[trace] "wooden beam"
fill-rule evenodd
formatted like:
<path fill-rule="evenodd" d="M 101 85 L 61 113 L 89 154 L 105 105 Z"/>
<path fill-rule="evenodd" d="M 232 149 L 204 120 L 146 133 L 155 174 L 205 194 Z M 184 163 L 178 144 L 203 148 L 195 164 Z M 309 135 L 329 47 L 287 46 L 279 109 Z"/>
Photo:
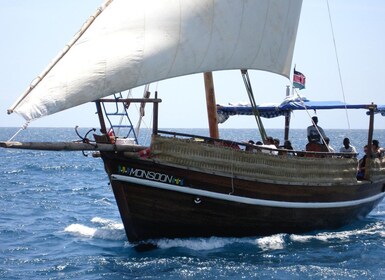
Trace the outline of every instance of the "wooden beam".
<path fill-rule="evenodd" d="M 152 98 L 144 99 L 146 98 L 121 98 L 117 99 L 105 98 L 103 99 L 99 99 L 96 101 L 107 103 L 114 103 L 118 102 L 125 103 L 161 103 L 162 101 L 162 99 L 154 98 L 150 99 Z"/>
<path fill-rule="evenodd" d="M 144 149 L 148 148 L 148 147 L 137 145 L 123 145 L 103 144 L 99 143 L 97 144 L 93 143 L 73 142 L 0 142 L 0 147 L 5 148 L 23 149 L 34 150 L 60 151 L 106 151 L 104 152 L 113 151 L 122 151 L 137 152 Z"/>
<path fill-rule="evenodd" d="M 217 115 L 216 104 L 214 87 L 213 78 L 212 72 L 205 72 L 204 75 L 204 79 L 206 96 L 206 100 L 208 117 L 209 127 L 210 137 L 218 139 L 219 137 L 219 131 L 218 126 Z"/>

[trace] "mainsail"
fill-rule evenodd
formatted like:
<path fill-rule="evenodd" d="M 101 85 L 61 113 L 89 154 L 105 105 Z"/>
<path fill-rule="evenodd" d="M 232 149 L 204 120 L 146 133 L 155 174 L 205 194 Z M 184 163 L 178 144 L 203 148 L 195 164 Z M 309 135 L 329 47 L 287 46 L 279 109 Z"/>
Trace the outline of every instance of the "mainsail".
<path fill-rule="evenodd" d="M 64 56 L 60 57 L 36 84 L 30 86 L 22 96 L 8 111 L 17 113 L 29 120 L 48 115 L 119 92 L 153 82 L 179 76 L 210 71 L 233 69 L 254 69 L 267 71 L 289 77 L 302 0 L 283 1 L 279 0 L 161 0 L 108 0 L 108 4 L 100 8 L 101 12 L 85 32 L 70 45 Z"/>

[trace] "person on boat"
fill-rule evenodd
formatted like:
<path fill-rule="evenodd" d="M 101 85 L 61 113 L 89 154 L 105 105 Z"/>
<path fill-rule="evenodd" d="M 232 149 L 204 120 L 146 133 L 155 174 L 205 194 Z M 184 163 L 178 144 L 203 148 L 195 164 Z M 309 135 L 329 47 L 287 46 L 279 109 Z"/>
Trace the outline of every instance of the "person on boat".
<path fill-rule="evenodd" d="M 274 138 L 273 141 L 273 142 L 277 149 L 278 148 L 280 147 L 280 140 L 278 138 Z"/>
<path fill-rule="evenodd" d="M 383 158 L 382 157 L 384 156 L 385 150 L 385 149 L 379 146 L 379 141 L 377 140 L 373 140 L 372 143 L 372 149 L 373 157 Z"/>
<path fill-rule="evenodd" d="M 289 151 L 295 150 L 293 148 L 290 140 L 285 140 L 283 146 L 279 146 L 280 149 L 278 154 L 281 155 L 287 155 L 292 156 L 296 154 L 291 152 L 289 154 L 288 150 Z"/>
<path fill-rule="evenodd" d="M 263 141 L 263 145 L 259 145 L 263 148 L 269 148 L 267 149 L 261 149 L 262 152 L 265 153 L 276 155 L 278 155 L 278 151 L 276 150 L 277 148 L 275 144 L 274 143 L 274 139 L 272 137 L 269 136 Z"/>
<path fill-rule="evenodd" d="M 356 148 L 354 146 L 350 145 L 350 139 L 348 138 L 344 138 L 343 142 L 343 146 L 340 149 L 340 153 L 351 153 L 355 154 L 354 155 L 353 154 L 354 158 L 356 153 L 357 154 Z M 348 157 L 346 158 L 353 157 L 350 155 L 346 155 L 343 157 Z"/>
<path fill-rule="evenodd" d="M 289 150 L 293 150 L 293 148 L 290 140 L 285 140 L 283 147 L 285 149 Z"/>
<path fill-rule="evenodd" d="M 312 118 L 312 122 L 313 124 L 307 128 L 307 136 L 309 143 L 312 143 L 323 144 L 322 138 L 325 139 L 326 135 L 323 130 L 322 127 L 318 126 L 318 118 L 317 116 L 313 116 Z"/>
<path fill-rule="evenodd" d="M 335 153 L 335 149 L 330 145 L 330 139 L 329 137 L 325 137 L 325 139 L 324 137 L 325 143 L 328 148 L 329 152 L 334 153 Z"/>
<path fill-rule="evenodd" d="M 249 140 L 246 145 L 246 146 L 245 150 L 248 151 L 253 151 L 254 149 L 253 147 L 255 143 L 253 140 Z"/>
<path fill-rule="evenodd" d="M 366 144 L 364 147 L 364 156 L 359 160 L 357 170 L 357 174 L 356 176 L 357 180 L 363 180 L 365 177 L 365 168 L 366 160 L 368 152 L 368 147 Z"/>

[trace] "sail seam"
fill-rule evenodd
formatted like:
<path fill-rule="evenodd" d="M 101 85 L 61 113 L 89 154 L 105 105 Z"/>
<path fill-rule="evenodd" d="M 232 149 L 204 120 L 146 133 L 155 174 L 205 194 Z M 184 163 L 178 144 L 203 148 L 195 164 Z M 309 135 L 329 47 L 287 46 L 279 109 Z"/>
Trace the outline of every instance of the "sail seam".
<path fill-rule="evenodd" d="M 216 20 L 214 19 L 215 11 L 215 5 L 214 1 L 216 0 L 212 0 L 211 3 L 212 8 L 211 11 L 210 31 L 210 39 L 208 43 L 206 48 L 205 53 L 202 57 L 202 59 L 200 63 L 198 68 L 201 68 L 201 65 L 205 62 L 207 55 L 208 55 L 212 40 L 213 36 L 213 27 L 214 23 L 212 23 Z M 207 69 L 208 71 L 212 69 Z"/>
<path fill-rule="evenodd" d="M 267 9 L 266 8 L 265 19 L 263 29 L 262 35 L 261 37 L 264 38 L 265 36 L 263 34 L 265 34 L 266 30 L 266 24 L 268 16 L 270 9 L 270 2 Z M 258 49 L 255 53 L 255 55 L 253 59 L 250 60 L 253 61 L 254 64 L 254 61 L 258 59 L 260 51 L 261 51 L 261 44 L 259 44 Z"/>
<path fill-rule="evenodd" d="M 240 41 L 242 26 L 243 26 L 245 9 L 245 4 L 243 1 L 242 10 L 242 14 L 241 19 L 238 30 L 237 39 L 235 44 L 234 47 L 232 54 L 228 59 L 227 62 L 227 66 L 231 60 L 232 62 L 232 58 L 233 58 L 235 53 L 237 49 L 239 44 L 237 43 Z M 225 68 L 229 68 L 228 66 Z"/>

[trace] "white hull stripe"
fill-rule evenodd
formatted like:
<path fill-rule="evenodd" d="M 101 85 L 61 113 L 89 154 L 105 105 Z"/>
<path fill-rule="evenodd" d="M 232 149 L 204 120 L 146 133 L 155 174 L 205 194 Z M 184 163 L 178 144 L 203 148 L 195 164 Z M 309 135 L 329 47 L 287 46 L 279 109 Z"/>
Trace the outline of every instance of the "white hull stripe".
<path fill-rule="evenodd" d="M 141 185 L 153 188 L 166 190 L 189 194 L 192 195 L 207 197 L 222 200 L 252 205 L 270 207 L 293 208 L 335 208 L 355 206 L 375 201 L 385 196 L 385 193 L 381 193 L 367 198 L 356 200 L 336 202 L 293 202 L 277 201 L 251 198 L 219 193 L 197 189 L 193 189 L 188 187 L 178 186 L 138 178 L 112 174 L 111 176 L 112 180 L 116 180 Z"/>

